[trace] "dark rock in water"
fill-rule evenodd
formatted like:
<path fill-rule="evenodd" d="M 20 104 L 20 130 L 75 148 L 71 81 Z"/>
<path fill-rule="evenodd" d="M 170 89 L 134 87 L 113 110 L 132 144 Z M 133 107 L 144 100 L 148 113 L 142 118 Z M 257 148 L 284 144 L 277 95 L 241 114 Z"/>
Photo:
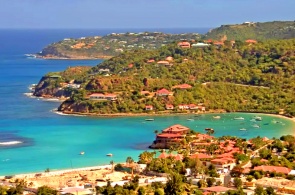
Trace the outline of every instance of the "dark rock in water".
<path fill-rule="evenodd" d="M 269 125 L 269 123 L 265 123 L 264 125 Z"/>
<path fill-rule="evenodd" d="M 32 138 L 28 138 L 17 135 L 17 131 L 1 131 L 0 134 L 0 150 L 3 149 L 15 148 L 31 146 L 34 145 L 34 141 Z"/>

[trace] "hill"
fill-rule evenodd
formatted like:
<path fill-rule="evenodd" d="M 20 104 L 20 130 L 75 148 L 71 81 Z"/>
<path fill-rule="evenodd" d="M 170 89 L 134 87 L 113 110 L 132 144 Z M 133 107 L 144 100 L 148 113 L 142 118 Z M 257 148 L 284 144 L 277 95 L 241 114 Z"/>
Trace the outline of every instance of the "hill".
<path fill-rule="evenodd" d="M 271 40 L 254 44 L 241 43 L 234 45 L 225 44 L 220 46 L 210 45 L 204 48 L 181 48 L 175 43 L 153 50 L 138 49 L 124 52 L 117 56 L 103 62 L 97 66 L 79 71 L 73 71 L 67 70 L 63 72 L 51 73 L 44 76 L 36 88 L 35 95 L 44 96 L 48 95 L 57 96 L 60 92 L 46 89 L 57 89 L 66 91 L 65 96 L 71 97 L 60 105 L 59 110 L 68 113 L 100 114 L 153 113 L 180 113 L 196 112 L 200 109 L 213 110 L 225 109 L 227 111 L 264 112 L 269 113 L 283 113 L 289 116 L 295 116 L 295 98 L 294 94 L 295 88 L 295 39 L 288 40 Z"/>
<path fill-rule="evenodd" d="M 122 52 L 140 48 L 149 50 L 151 49 L 155 49 L 181 39 L 190 40 L 194 40 L 200 38 L 201 35 L 197 33 L 173 34 L 169 34 L 157 32 L 144 32 L 142 33 L 112 33 L 106 36 L 82 37 L 77 39 L 67 38 L 63 40 L 56 43 L 53 43 L 44 48 L 40 53 L 36 54 L 37 57 L 46 58 L 52 58 L 75 59 L 84 59 L 97 58 L 101 59 L 108 58 L 118 55 Z"/>
<path fill-rule="evenodd" d="M 210 39 L 219 40 L 225 36 L 229 40 L 237 40 L 244 41 L 248 39 L 254 39 L 259 41 L 263 41 L 269 39 L 286 39 L 295 38 L 295 21 L 274 21 L 272 22 L 256 23 L 250 22 L 246 22 L 242 24 L 227 25 L 223 25 L 220 27 L 212 30 L 205 35 L 204 39 Z"/>

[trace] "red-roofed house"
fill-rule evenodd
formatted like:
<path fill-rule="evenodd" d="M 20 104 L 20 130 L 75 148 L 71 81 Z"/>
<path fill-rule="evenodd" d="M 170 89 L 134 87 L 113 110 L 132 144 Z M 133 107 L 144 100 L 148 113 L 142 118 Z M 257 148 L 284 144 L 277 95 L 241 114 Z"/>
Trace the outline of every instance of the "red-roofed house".
<path fill-rule="evenodd" d="M 217 170 L 218 169 L 223 169 L 225 168 L 230 170 L 236 165 L 235 160 L 236 159 L 230 158 L 223 158 L 219 159 L 215 159 L 211 160 L 211 164 L 215 166 Z"/>
<path fill-rule="evenodd" d="M 231 190 L 233 189 L 221 186 L 214 186 L 212 187 L 208 187 L 203 189 L 204 192 L 210 192 L 216 194 L 221 194 L 226 192 L 227 191 Z"/>
<path fill-rule="evenodd" d="M 105 95 L 101 93 L 94 93 L 90 95 L 89 98 L 91 100 L 104 100 L 105 99 Z"/>
<path fill-rule="evenodd" d="M 190 48 L 190 43 L 185 41 L 181 42 L 179 42 L 178 45 L 179 47 L 184 48 Z"/>
<path fill-rule="evenodd" d="M 131 64 L 128 65 L 128 68 L 132 68 L 133 66 L 132 62 Z"/>
<path fill-rule="evenodd" d="M 260 170 L 266 172 L 274 172 L 278 173 L 289 174 L 291 170 L 292 169 L 287 168 L 287 167 L 271 166 L 261 165 L 263 166 L 258 166 L 253 169 L 256 170 Z"/>
<path fill-rule="evenodd" d="M 170 65 L 169 61 L 158 61 L 157 64 L 159 65 L 170 66 Z"/>
<path fill-rule="evenodd" d="M 187 84 L 179 84 L 181 85 L 176 85 L 171 88 L 175 89 L 190 89 L 193 87 L 191 85 Z"/>
<path fill-rule="evenodd" d="M 198 106 L 194 104 L 189 104 L 189 108 L 190 110 L 194 110 L 198 109 Z"/>
<path fill-rule="evenodd" d="M 223 46 L 225 44 L 223 42 L 217 41 L 213 43 L 215 46 Z"/>
<path fill-rule="evenodd" d="M 174 108 L 175 107 L 171 104 L 166 104 L 166 110 L 173 110 Z"/>
<path fill-rule="evenodd" d="M 198 106 L 198 109 L 201 111 L 206 111 L 206 107 L 204 106 Z"/>
<path fill-rule="evenodd" d="M 151 105 L 146 105 L 145 107 L 145 111 L 146 110 L 148 111 L 153 110 L 153 106 Z"/>
<path fill-rule="evenodd" d="M 148 63 L 152 63 L 156 61 L 153 59 L 151 59 L 146 62 Z"/>
<path fill-rule="evenodd" d="M 255 40 L 249 39 L 244 42 L 251 44 L 256 44 L 258 42 Z"/>
<path fill-rule="evenodd" d="M 118 100 L 117 99 L 117 95 L 115 94 L 106 94 L 105 97 L 105 99 L 112 101 Z"/>
<path fill-rule="evenodd" d="M 158 96 L 169 96 L 173 95 L 173 92 L 168 91 L 168 90 L 164 88 L 159 90 L 156 92 L 157 97 Z"/>
<path fill-rule="evenodd" d="M 183 155 L 181 154 L 167 154 L 165 151 L 161 153 L 158 158 L 164 159 L 170 157 L 174 158 L 176 160 L 182 160 L 183 159 Z"/>
<path fill-rule="evenodd" d="M 199 154 L 194 154 L 189 157 L 192 158 L 205 159 L 210 159 L 213 157 L 203 153 L 197 153 Z"/>
<path fill-rule="evenodd" d="M 167 58 L 166 56 L 166 61 L 173 61 L 173 57 L 172 56 L 168 56 Z"/>

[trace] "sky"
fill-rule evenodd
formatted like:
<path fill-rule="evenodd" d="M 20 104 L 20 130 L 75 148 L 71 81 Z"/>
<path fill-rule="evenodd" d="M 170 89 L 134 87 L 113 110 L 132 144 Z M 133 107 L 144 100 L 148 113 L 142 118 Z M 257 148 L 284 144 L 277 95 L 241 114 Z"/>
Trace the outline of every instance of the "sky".
<path fill-rule="evenodd" d="M 71 28 L 75 29 L 82 28 L 84 29 L 89 28 L 93 29 L 106 28 L 195 28 L 217 27 L 223 24 L 235 24 L 250 21 L 258 22 L 286 20 L 295 20 L 295 0 L 0 0 L 0 28 L 46 28 L 52 29 Z"/>

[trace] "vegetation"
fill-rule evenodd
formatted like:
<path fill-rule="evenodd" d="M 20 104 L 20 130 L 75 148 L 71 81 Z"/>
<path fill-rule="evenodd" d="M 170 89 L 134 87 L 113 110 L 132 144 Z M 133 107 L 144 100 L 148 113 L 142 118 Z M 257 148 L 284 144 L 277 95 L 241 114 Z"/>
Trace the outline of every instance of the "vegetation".
<path fill-rule="evenodd" d="M 285 39 L 294 38 L 295 36 L 295 22 L 293 21 L 274 21 L 272 22 L 256 23 L 252 23 L 252 22 L 240 24 L 230 25 L 222 25 L 221 27 L 213 29 L 208 33 L 204 36 L 208 39 L 211 39 L 218 40 L 223 37 L 226 36 L 228 40 L 238 40 L 243 41 L 249 39 L 255 39 L 260 41 L 264 41 L 268 39 Z"/>

